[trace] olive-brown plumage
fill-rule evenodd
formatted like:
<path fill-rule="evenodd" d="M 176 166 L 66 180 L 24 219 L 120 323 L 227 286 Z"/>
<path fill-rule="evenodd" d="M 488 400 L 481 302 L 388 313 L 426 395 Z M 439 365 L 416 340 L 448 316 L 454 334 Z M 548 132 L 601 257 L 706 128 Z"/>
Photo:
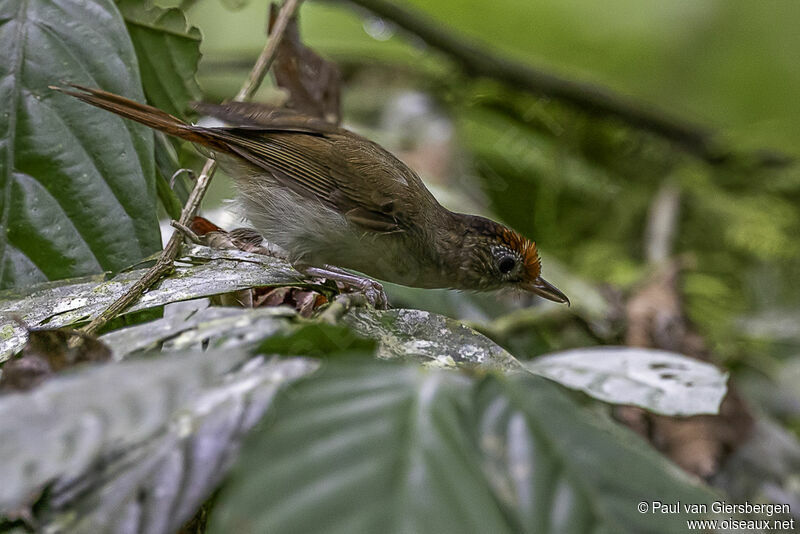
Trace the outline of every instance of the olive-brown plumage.
<path fill-rule="evenodd" d="M 482 217 L 451 212 L 438 203 L 415 172 L 380 146 L 356 134 L 326 122 L 287 111 L 246 103 L 232 103 L 221 105 L 197 104 L 198 111 L 225 121 L 230 127 L 205 127 L 190 125 L 158 109 L 100 90 L 73 85 L 75 90 L 53 87 L 86 102 L 207 148 L 236 181 L 244 213 L 255 229 L 269 241 L 281 247 L 297 266 L 335 265 L 395 283 L 426 288 L 444 287 L 473 290 L 515 288 L 530 291 L 555 302 L 568 302 L 565 295 L 541 278 L 539 254 L 533 242 L 502 225 Z"/>

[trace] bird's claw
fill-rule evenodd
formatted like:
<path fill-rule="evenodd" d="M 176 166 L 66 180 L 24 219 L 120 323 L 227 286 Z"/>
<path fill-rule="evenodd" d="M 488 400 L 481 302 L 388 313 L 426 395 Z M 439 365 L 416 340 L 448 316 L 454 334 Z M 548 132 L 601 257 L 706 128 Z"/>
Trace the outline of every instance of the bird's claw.
<path fill-rule="evenodd" d="M 389 305 L 387 296 L 382 285 L 378 282 L 369 278 L 352 274 L 334 266 L 327 265 L 323 267 L 312 267 L 302 266 L 296 267 L 302 272 L 309 276 L 326 279 L 336 282 L 338 287 L 352 290 L 349 296 L 362 295 L 361 305 L 369 305 L 377 309 L 388 309 Z M 359 304 L 358 299 L 351 299 L 351 306 Z"/>
<path fill-rule="evenodd" d="M 357 292 L 349 295 L 355 297 L 357 294 L 363 296 L 363 303 L 378 309 L 384 310 L 389 308 L 388 300 L 382 284 L 374 280 L 367 278 L 362 278 L 358 281 L 348 285 Z M 351 305 L 359 305 L 358 300 L 355 299 L 350 302 Z"/>

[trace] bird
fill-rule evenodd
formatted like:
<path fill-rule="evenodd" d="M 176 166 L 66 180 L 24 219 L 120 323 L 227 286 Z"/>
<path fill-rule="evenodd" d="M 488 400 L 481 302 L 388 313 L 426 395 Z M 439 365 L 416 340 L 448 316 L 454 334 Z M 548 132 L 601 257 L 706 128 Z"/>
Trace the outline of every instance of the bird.
<path fill-rule="evenodd" d="M 438 202 L 414 171 L 378 144 L 335 124 L 289 110 L 248 102 L 199 103 L 194 106 L 201 114 L 222 120 L 227 126 L 203 126 L 190 124 L 159 109 L 100 89 L 71 84 L 50 88 L 139 123 L 190 142 L 212 157 L 235 182 L 244 216 L 265 241 L 278 246 L 301 273 L 348 283 L 367 292 L 383 294 L 381 283 L 355 275 L 351 270 L 390 283 L 422 288 L 445 288 L 474 291 L 511 289 L 531 293 L 558 303 L 569 303 L 567 296 L 541 276 L 541 262 L 535 242 L 506 226 L 485 217 L 449 211 Z"/>

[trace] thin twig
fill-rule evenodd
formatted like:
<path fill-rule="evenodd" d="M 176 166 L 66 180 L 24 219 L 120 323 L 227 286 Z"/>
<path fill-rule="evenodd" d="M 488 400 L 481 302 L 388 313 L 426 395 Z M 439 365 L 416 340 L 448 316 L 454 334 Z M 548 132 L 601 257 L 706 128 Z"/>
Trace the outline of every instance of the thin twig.
<path fill-rule="evenodd" d="M 190 180 L 194 180 L 195 178 L 193 170 L 188 168 L 180 168 L 172 174 L 169 182 L 170 188 L 174 188 L 175 182 L 176 180 L 181 174 L 186 173 Z"/>
<path fill-rule="evenodd" d="M 680 188 L 668 177 L 660 186 L 650 205 L 645 236 L 645 244 L 647 260 L 652 264 L 661 264 L 670 258 L 673 253 L 673 242 L 677 230 L 680 207 Z"/>
<path fill-rule="evenodd" d="M 522 63 L 489 52 L 487 45 L 476 45 L 442 28 L 442 24 L 415 11 L 386 0 L 348 0 L 353 4 L 357 5 L 417 36 L 430 46 L 443 52 L 459 63 L 469 76 L 492 78 L 516 89 L 562 101 L 591 115 L 617 119 L 633 127 L 651 132 L 669 140 L 691 153 L 711 163 L 724 163 L 730 161 L 734 155 L 732 151 L 720 144 L 711 130 L 700 125 L 683 120 L 619 95 L 602 86 L 566 79 Z M 776 152 L 760 151 L 749 156 L 757 163 L 764 166 L 779 166 L 793 163 L 793 157 Z"/>
<path fill-rule="evenodd" d="M 277 50 L 284 34 L 289 21 L 299 5 L 300 0 L 286 0 L 279 12 L 268 41 L 265 47 L 262 51 L 249 75 L 247 80 L 238 93 L 235 99 L 237 101 L 242 101 L 249 100 L 261 85 L 265 76 L 272 64 L 277 54 Z"/>
<path fill-rule="evenodd" d="M 170 220 L 170 225 L 174 228 L 178 229 L 184 235 L 186 239 L 196 244 L 202 244 L 201 240 L 198 236 L 192 229 L 178 221 Z"/>
<path fill-rule="evenodd" d="M 94 334 L 112 319 L 136 302 L 146 290 L 172 270 L 174 261 L 180 252 L 184 237 L 182 231 L 176 229 L 154 265 L 123 295 L 81 330 L 88 334 Z M 281 8 L 275 25 L 261 54 L 234 100 L 239 101 L 249 100 L 259 87 L 273 61 L 289 20 L 299 6 L 301 0 L 286 0 Z M 216 169 L 216 162 L 210 158 L 205 161 L 203 168 L 183 209 L 178 223 L 187 228 L 196 214 Z"/>

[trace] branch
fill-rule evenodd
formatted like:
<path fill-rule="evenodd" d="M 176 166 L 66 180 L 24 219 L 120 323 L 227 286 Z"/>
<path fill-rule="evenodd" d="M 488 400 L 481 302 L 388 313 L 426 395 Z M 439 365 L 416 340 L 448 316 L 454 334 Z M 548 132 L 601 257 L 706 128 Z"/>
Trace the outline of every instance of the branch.
<path fill-rule="evenodd" d="M 661 185 L 650 205 L 645 235 L 645 245 L 647 261 L 651 264 L 660 264 L 668 260 L 672 256 L 674 236 L 677 231 L 678 219 L 680 208 L 680 188 L 668 177 Z"/>
<path fill-rule="evenodd" d="M 249 100 L 260 86 L 266 74 L 274 61 L 277 54 L 278 47 L 286 30 L 289 21 L 295 12 L 301 0 L 286 0 L 280 10 L 265 47 L 258 58 L 245 83 L 240 90 L 234 100 L 239 101 Z"/>
<path fill-rule="evenodd" d="M 734 154 L 716 141 L 713 131 L 700 125 L 680 119 L 619 95 L 602 86 L 566 79 L 515 61 L 487 52 L 487 45 L 475 45 L 460 37 L 441 28 L 441 24 L 419 13 L 385 0 L 348 0 L 361 7 L 417 36 L 430 46 L 443 52 L 456 60 L 469 76 L 492 78 L 516 89 L 559 100 L 593 116 L 617 119 L 635 128 L 651 132 L 669 140 L 710 163 L 717 164 L 729 162 Z M 792 162 L 793 158 L 783 154 L 763 151 L 752 155 L 761 165 L 781 166 Z"/>
<path fill-rule="evenodd" d="M 177 228 L 172 234 L 169 241 L 161 253 L 155 265 L 148 270 L 130 289 L 81 330 L 87 334 L 94 334 L 112 319 L 136 302 L 144 292 L 172 270 L 174 261 L 178 257 L 185 235 Z M 301 0 L 286 0 L 281 8 L 273 30 L 270 34 L 263 50 L 242 87 L 235 97 L 235 101 L 248 101 L 258 89 L 275 58 L 276 52 L 289 20 L 298 8 Z M 216 169 L 216 161 L 210 158 L 205 161 L 204 166 L 184 207 L 178 225 L 188 227 L 198 210 Z"/>

